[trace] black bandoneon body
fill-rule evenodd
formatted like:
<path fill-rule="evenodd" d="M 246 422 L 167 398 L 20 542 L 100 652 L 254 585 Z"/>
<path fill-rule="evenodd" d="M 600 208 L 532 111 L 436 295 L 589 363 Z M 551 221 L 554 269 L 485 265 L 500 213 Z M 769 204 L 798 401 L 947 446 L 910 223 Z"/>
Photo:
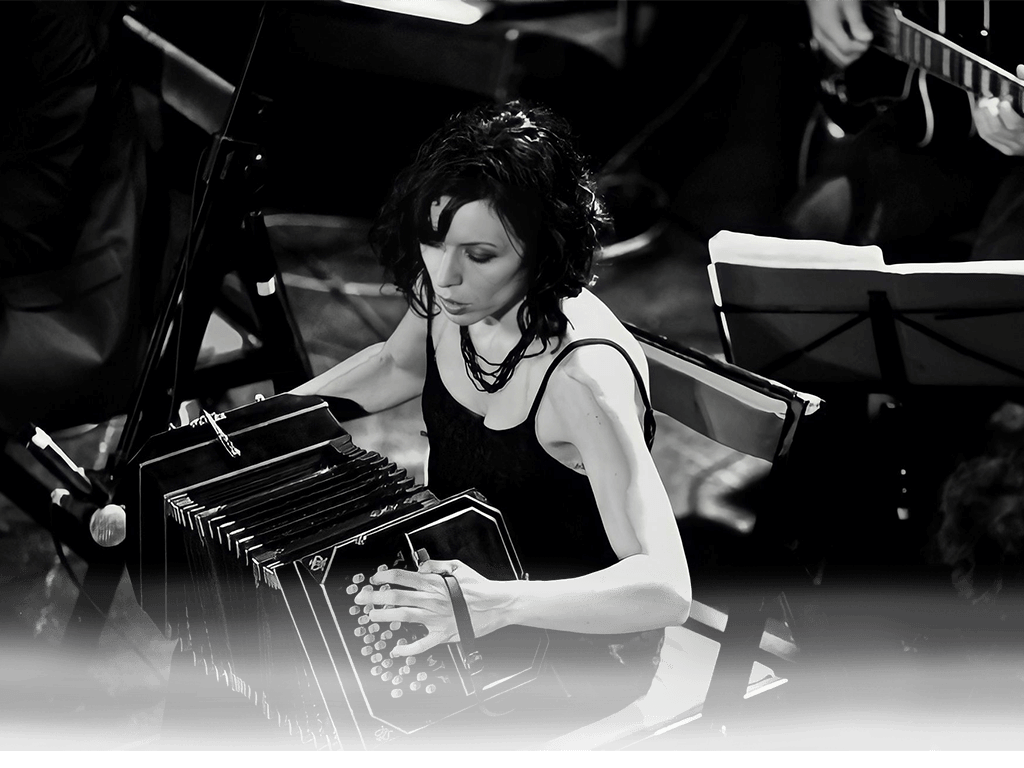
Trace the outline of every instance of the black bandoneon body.
<path fill-rule="evenodd" d="M 537 678 L 547 646 L 546 632 L 513 626 L 476 640 L 484 661 L 470 672 L 459 643 L 444 644 L 416 657 L 390 654 L 424 633 L 419 624 L 376 625 L 354 598 L 377 569 L 417 567 L 419 557 L 462 560 L 490 579 L 522 579 L 523 573 L 501 514 L 471 490 L 441 502 L 385 456 L 356 447 L 320 398 L 281 395 L 203 419 L 152 438 L 133 460 L 129 486 L 121 498 L 131 517 L 129 571 L 141 606 L 212 678 L 251 700 L 254 711 L 317 748 L 368 748 L 396 744 L 411 745 L 459 728 L 460 720 Z"/>

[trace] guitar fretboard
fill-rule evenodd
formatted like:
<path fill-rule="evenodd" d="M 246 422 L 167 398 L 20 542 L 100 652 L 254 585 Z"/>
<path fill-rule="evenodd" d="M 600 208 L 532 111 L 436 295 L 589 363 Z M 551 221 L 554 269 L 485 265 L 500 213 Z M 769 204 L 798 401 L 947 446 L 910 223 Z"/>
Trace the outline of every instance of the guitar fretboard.
<path fill-rule="evenodd" d="M 960 88 L 982 97 L 995 96 L 1009 99 L 1018 113 L 1024 113 L 1024 81 L 954 42 L 924 27 L 908 18 L 898 9 L 882 3 L 863 5 L 864 18 L 875 34 L 873 44 L 889 55 L 907 64 L 919 67 L 931 74 Z"/>

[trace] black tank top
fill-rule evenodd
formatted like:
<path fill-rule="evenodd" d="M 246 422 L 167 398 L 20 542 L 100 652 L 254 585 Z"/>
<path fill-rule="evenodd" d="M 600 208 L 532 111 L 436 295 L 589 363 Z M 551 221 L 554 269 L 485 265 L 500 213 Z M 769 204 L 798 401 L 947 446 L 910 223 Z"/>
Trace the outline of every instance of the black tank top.
<path fill-rule="evenodd" d="M 654 416 L 643 380 L 628 353 L 619 345 L 607 339 L 582 339 L 570 343 L 557 355 L 545 373 L 526 420 L 511 428 L 499 430 L 486 428 L 483 417 L 460 404 L 445 388 L 437 367 L 431 329 L 428 320 L 427 367 L 422 396 L 422 410 L 429 440 L 428 487 L 441 499 L 474 488 L 502 512 L 523 568 L 531 580 L 570 578 L 592 573 L 619 561 L 607 537 L 589 479 L 558 462 L 544 450 L 536 436 L 535 419 L 550 376 L 565 357 L 578 347 L 601 344 L 618 350 L 630 366 L 645 407 L 644 426 L 649 449 L 654 439 Z M 577 702 L 584 701 L 611 712 L 646 692 L 659 662 L 664 630 L 637 633 L 604 635 L 551 632 L 549 655 L 558 670 L 560 681 Z"/>

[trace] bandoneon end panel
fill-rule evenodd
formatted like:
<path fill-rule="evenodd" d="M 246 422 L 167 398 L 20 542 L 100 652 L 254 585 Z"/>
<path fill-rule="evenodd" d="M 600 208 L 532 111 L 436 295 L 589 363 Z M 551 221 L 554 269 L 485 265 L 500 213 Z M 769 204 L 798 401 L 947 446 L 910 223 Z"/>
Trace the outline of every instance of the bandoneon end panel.
<path fill-rule="evenodd" d="M 417 570 L 420 558 L 461 560 L 489 579 L 512 580 L 524 575 L 501 513 L 471 490 L 441 502 L 385 457 L 356 447 L 320 398 L 281 395 L 225 412 L 151 438 L 133 462 L 137 470 L 127 491 L 136 555 L 129 569 L 142 608 L 209 672 L 252 700 L 257 710 L 317 748 L 373 748 L 416 743 L 458 731 L 461 722 L 502 697 L 537 679 L 549 642 L 544 630 L 512 626 L 476 639 L 484 663 L 469 666 L 459 643 L 443 644 L 417 655 L 402 655 L 401 648 L 426 634 L 422 625 L 403 622 L 375 623 L 355 598 L 376 571 L 395 568 Z"/>

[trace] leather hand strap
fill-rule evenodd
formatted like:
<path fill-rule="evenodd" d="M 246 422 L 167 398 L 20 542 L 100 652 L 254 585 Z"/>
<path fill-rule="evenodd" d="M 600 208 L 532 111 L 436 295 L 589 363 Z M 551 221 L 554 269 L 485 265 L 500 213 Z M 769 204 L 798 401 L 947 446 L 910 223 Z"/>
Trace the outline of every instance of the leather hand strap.
<path fill-rule="evenodd" d="M 473 673 L 482 669 L 483 657 L 475 648 L 476 638 L 466 600 L 457 578 L 448 572 L 441 574 L 451 599 L 463 656 L 465 660 L 468 680 L 478 707 L 486 715 L 495 717 L 509 714 L 513 709 L 499 712 L 489 708 L 481 699 Z M 417 560 L 421 563 L 428 559 L 426 551 L 422 549 L 417 551 Z"/>
<path fill-rule="evenodd" d="M 448 589 L 452 603 L 463 654 L 470 672 L 482 662 L 482 657 L 475 649 L 475 636 L 467 603 L 460 585 L 456 577 L 451 574 L 441 574 Z"/>

